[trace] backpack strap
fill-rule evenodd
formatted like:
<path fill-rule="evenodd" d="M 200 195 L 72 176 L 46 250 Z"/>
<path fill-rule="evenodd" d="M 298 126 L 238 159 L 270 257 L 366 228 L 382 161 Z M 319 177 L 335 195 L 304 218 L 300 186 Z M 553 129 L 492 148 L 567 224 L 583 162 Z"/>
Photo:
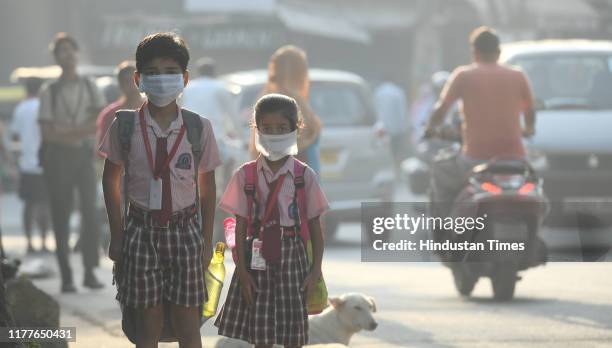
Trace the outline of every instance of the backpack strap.
<path fill-rule="evenodd" d="M 201 136 L 203 128 L 202 117 L 196 113 L 186 109 L 181 109 L 183 121 L 186 128 L 187 138 L 191 146 L 192 155 L 194 160 L 194 178 L 196 189 L 196 195 L 195 204 L 197 211 L 198 221 L 202 224 L 202 218 L 200 206 L 200 197 L 199 180 L 198 175 L 202 152 L 202 141 Z"/>
<path fill-rule="evenodd" d="M 59 80 L 55 80 L 57 81 L 52 82 L 49 86 L 51 101 L 51 109 L 53 113 L 53 116 L 56 117 L 57 112 L 56 107 L 57 109 L 57 100 L 59 92 L 60 84 Z"/>
<path fill-rule="evenodd" d="M 253 224 L 254 216 L 253 207 L 255 200 L 255 196 L 257 189 L 257 164 L 255 160 L 253 160 L 244 164 L 241 168 L 245 173 L 245 182 L 244 189 L 247 199 L 247 237 L 252 237 L 254 234 Z"/>
<path fill-rule="evenodd" d="M 126 229 L 128 209 L 128 184 L 127 186 L 129 175 L 129 154 L 131 146 L 131 140 L 135 125 L 135 117 L 136 119 L 135 111 L 131 110 L 118 110 L 115 114 L 118 130 L 118 134 L 122 160 L 124 165 L 123 192 L 123 218 L 124 227 Z"/>
<path fill-rule="evenodd" d="M 294 158 L 294 181 L 295 191 L 297 199 L 298 211 L 298 223 L 297 223 L 300 232 L 300 236 L 305 243 L 310 240 L 310 236 L 306 211 L 306 204 L 305 183 L 304 174 L 307 166 L 302 162 Z"/>
<path fill-rule="evenodd" d="M 99 105 L 96 105 L 97 102 L 96 98 L 94 94 L 94 85 L 93 87 L 94 82 L 89 78 L 88 77 L 84 77 L 84 81 L 87 89 L 87 91 L 91 105 L 95 105 L 97 107 L 99 107 Z"/>

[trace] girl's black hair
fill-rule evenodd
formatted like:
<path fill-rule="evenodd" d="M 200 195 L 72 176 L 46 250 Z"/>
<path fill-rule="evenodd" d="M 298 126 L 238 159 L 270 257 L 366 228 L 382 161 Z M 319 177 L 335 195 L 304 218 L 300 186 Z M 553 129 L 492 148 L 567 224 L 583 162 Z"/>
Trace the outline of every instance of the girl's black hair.
<path fill-rule="evenodd" d="M 260 98 L 256 103 L 254 109 L 254 119 L 255 123 L 254 126 L 259 126 L 262 117 L 266 114 L 278 112 L 288 120 L 293 131 L 301 127 L 301 115 L 296 100 L 288 96 L 280 94 L 267 94 Z"/>

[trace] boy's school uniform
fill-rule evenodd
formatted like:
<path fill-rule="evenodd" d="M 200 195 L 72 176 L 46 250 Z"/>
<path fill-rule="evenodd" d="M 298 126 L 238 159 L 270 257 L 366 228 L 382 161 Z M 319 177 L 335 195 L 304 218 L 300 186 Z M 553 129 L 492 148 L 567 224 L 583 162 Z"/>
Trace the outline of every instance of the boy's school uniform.
<path fill-rule="evenodd" d="M 147 308 L 158 305 L 165 301 L 178 305 L 188 307 L 200 306 L 206 302 L 207 296 L 204 278 L 203 260 L 205 244 L 194 204 L 196 199 L 194 173 L 194 162 L 191 146 L 185 135 L 181 138 L 174 156 L 170 160 L 167 168 L 170 178 L 172 214 L 167 224 L 159 227 L 155 222 L 155 209 L 151 209 L 149 198 L 153 174 L 149 160 L 138 114 L 136 114 L 128 159 L 130 168 L 127 185 L 128 189 L 129 210 L 122 248 L 122 260 L 116 269 L 117 299 L 123 305 L 131 307 Z M 150 146 L 153 150 L 153 162 L 156 158 L 157 138 L 166 138 L 167 153 L 171 153 L 183 125 L 182 113 L 179 108 L 178 116 L 164 132 L 153 119 L 146 105 L 144 111 L 145 128 Z M 211 171 L 221 164 L 214 135 L 209 121 L 202 117 L 202 132 L 201 136 L 202 152 L 198 173 L 203 173 Z M 115 119 L 100 146 L 100 152 L 110 161 L 116 164 L 123 165 L 122 155 L 118 131 L 118 123 Z"/>
<path fill-rule="evenodd" d="M 128 200 L 144 209 L 149 209 L 150 182 L 153 177 L 141 131 L 139 117 L 135 117 L 134 130 L 132 136 L 130 152 L 128 157 L 130 169 L 128 181 Z M 194 161 L 191 148 L 186 136 L 184 136 L 175 155 L 170 161 L 169 166 L 170 171 L 173 212 L 179 211 L 193 205 L 195 200 Z M 217 145 L 210 121 L 202 116 L 203 128 L 201 138 L 203 152 L 200 160 L 199 173 L 204 173 L 216 169 L 221 163 Z M 158 137 L 167 137 L 167 147 L 169 152 L 174 144 L 183 125 L 182 113 L 179 108 L 178 116 L 164 132 L 152 118 L 149 111 L 145 106 L 144 113 L 148 137 L 151 148 L 155 152 Z M 116 164 L 123 165 L 118 132 L 118 123 L 115 119 L 106 135 L 100 147 L 100 152 L 110 161 Z"/>
<path fill-rule="evenodd" d="M 305 292 L 301 290 L 304 281 L 310 270 L 305 244 L 299 234 L 295 232 L 283 236 L 280 245 L 280 261 L 276 263 L 268 263 L 263 271 L 249 269 L 258 289 L 255 293 L 255 304 L 251 308 L 244 302 L 240 289 L 238 273 L 234 271 L 226 301 L 215 322 L 221 335 L 246 341 L 252 344 L 277 344 L 287 346 L 302 346 L 308 343 L 308 323 L 307 300 Z M 259 208 L 253 210 L 260 220 L 264 217 L 265 204 L 271 189 L 267 186 L 282 176 L 286 175 L 279 192 L 277 204 L 280 225 L 284 227 L 297 227 L 299 223 L 294 178 L 295 160 L 291 155 L 282 167 L 274 174 L 261 155 L 256 161 L 257 177 L 257 191 L 255 195 L 255 203 Z M 245 191 L 246 177 L 244 166 L 235 172 L 220 202 L 220 207 L 230 213 L 246 218 L 248 217 L 247 197 Z M 306 218 L 311 219 L 323 214 L 329 209 L 329 205 L 320 187 L 315 172 L 307 166 L 304 175 L 304 181 L 306 196 Z"/>

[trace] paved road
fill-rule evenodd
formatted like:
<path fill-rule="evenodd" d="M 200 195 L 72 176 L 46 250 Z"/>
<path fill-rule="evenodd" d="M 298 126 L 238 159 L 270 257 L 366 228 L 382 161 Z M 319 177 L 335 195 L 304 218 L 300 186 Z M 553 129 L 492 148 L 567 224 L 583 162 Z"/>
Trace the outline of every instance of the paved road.
<path fill-rule="evenodd" d="M 554 263 L 525 272 L 522 281 L 518 283 L 515 301 L 501 304 L 491 301 L 490 283 L 484 278 L 478 284 L 471 299 L 465 300 L 456 296 L 449 271 L 436 263 L 362 263 L 358 246 L 359 225 L 344 225 L 339 234 L 342 244 L 329 247 L 325 255 L 325 275 L 331 295 L 349 292 L 361 292 L 376 298 L 378 310 L 375 316 L 380 325 L 376 331 L 359 333 L 352 338 L 351 346 L 358 347 L 582 347 L 612 347 L 612 263 Z M 120 331 L 120 313 L 114 299 L 114 290 L 111 286 L 111 263 L 105 259 L 99 272 L 107 285 L 106 289 L 96 292 L 81 289 L 77 295 L 60 295 L 58 277 L 35 281 L 37 285 L 57 298 L 62 307 L 62 325 L 77 326 L 77 342 L 70 347 L 131 347 Z M 11 253 L 20 254 L 25 248 L 25 241 L 19 233 L 10 232 L 5 238 L 5 246 Z M 209 347 L 218 338 L 211 323 L 206 323 L 202 330 L 204 344 Z M 4 200 L 3 219 L 16 221 L 15 216 L 7 217 L 7 213 L 20 209 Z M 51 254 L 25 258 L 27 262 L 36 257 L 48 260 L 48 264 L 55 268 L 55 260 Z M 80 282 L 80 256 L 73 255 L 77 283 Z M 232 261 L 226 263 L 229 279 L 233 271 Z M 7 230 L 18 231 L 17 225 Z M 167 344 L 162 347 L 173 347 L 177 345 Z"/>

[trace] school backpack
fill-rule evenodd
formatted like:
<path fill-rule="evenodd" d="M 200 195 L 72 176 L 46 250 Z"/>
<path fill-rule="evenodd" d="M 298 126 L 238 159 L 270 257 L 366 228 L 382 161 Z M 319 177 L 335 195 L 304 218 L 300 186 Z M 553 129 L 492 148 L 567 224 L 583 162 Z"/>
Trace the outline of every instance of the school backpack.
<path fill-rule="evenodd" d="M 120 110 L 116 112 L 116 120 L 118 128 L 118 135 L 122 158 L 124 165 L 123 196 L 123 215 L 124 229 L 126 228 L 128 203 L 127 200 L 128 195 L 127 186 L 129 171 L 129 163 L 128 159 L 131 146 L 131 141 L 135 126 L 136 111 L 132 110 Z M 201 117 L 197 114 L 186 109 L 181 109 L 182 116 L 187 135 L 187 140 L 191 145 L 191 149 L 194 160 L 194 178 L 196 186 L 196 201 L 195 203 L 199 222 L 201 222 L 201 213 L 199 195 L 198 170 L 202 152 L 201 141 L 201 136 L 203 128 Z M 122 317 L 122 330 L 131 342 L 137 344 L 137 333 L 136 324 L 137 318 L 136 311 L 132 308 L 121 305 Z M 159 342 L 176 342 L 177 339 L 171 329 L 171 324 L 169 318 L 170 307 L 168 303 L 164 301 L 164 318 L 163 331 Z M 206 320 L 201 316 L 200 327 Z M 114 267 L 114 274 L 116 270 Z"/>
<path fill-rule="evenodd" d="M 296 202 L 298 209 L 297 214 L 298 224 L 300 235 L 305 244 L 310 240 L 310 236 L 306 212 L 306 200 L 304 175 L 306 167 L 306 164 L 294 158 L 294 182 L 296 198 Z M 253 205 L 255 201 L 255 196 L 257 189 L 257 168 L 256 161 L 251 161 L 244 164 L 242 167 L 245 172 L 245 182 L 244 189 L 247 199 L 248 214 L 247 221 L 247 236 L 249 237 L 253 236 Z"/>

